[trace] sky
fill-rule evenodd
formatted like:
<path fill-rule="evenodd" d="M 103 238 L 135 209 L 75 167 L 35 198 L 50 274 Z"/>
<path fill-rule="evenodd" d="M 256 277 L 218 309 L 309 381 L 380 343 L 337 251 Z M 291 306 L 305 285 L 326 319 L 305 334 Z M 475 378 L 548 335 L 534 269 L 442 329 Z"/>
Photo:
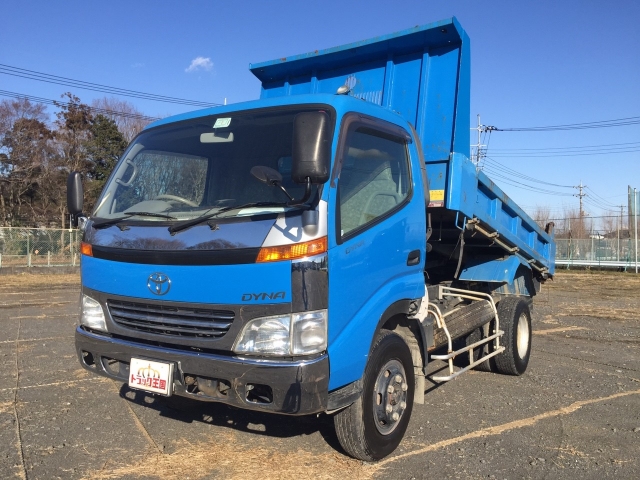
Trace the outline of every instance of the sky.
<path fill-rule="evenodd" d="M 634 0 L 484 0 L 450 0 L 284 1 L 188 2 L 112 0 L 105 2 L 33 0 L 27 1 L 2 0 L 0 38 L 0 64 L 129 90 L 212 103 L 234 103 L 258 98 L 261 85 L 248 69 L 249 64 L 346 44 L 455 16 L 471 38 L 471 123 L 474 127 L 479 113 L 483 124 L 503 129 L 574 124 L 636 117 L 630 125 L 601 128 L 527 132 L 495 131 L 483 139 L 488 146 L 483 168 L 512 199 L 530 213 L 537 207 L 548 207 L 555 219 L 579 207 L 577 185 L 583 184 L 585 212 L 594 217 L 627 211 L 627 185 L 640 188 L 640 2 Z M 106 94 L 0 73 L 0 90 L 53 99 L 70 90 L 86 104 Z M 195 109 L 191 106 L 122 97 L 145 114 L 162 117 Z"/>

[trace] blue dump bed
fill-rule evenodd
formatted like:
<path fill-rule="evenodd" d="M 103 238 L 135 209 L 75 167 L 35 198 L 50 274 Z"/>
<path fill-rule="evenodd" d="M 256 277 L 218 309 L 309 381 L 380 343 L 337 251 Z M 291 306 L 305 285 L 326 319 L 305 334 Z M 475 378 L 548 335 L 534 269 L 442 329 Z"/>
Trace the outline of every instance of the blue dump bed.
<path fill-rule="evenodd" d="M 507 196 L 504 192 L 470 161 L 470 45 L 468 37 L 455 18 L 451 18 L 388 35 L 329 49 L 252 65 L 251 70 L 262 82 L 261 99 L 302 94 L 335 93 L 340 86 L 348 85 L 351 95 L 396 112 L 413 125 L 422 144 L 429 182 L 431 207 L 443 208 L 455 213 L 458 226 L 475 219 L 477 229 L 539 272 L 543 278 L 554 273 L 555 245 L 551 236 L 542 229 Z M 481 280 L 487 272 L 467 272 L 467 280 Z"/>

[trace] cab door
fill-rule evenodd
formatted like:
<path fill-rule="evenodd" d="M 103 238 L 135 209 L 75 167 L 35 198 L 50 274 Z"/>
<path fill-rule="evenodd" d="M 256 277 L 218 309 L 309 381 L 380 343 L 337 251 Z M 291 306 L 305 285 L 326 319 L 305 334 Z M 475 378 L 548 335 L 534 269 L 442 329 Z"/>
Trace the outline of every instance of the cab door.
<path fill-rule="evenodd" d="M 331 186 L 330 201 L 335 222 L 333 236 L 336 244 L 329 251 L 329 352 L 331 368 L 330 389 L 337 388 L 360 378 L 363 374 L 370 345 L 383 313 L 394 303 L 422 296 L 424 288 L 423 268 L 426 243 L 425 232 L 425 206 L 421 188 L 417 188 L 411 171 L 410 152 L 417 150 L 410 143 L 411 138 L 405 130 L 395 125 L 366 117 L 354 115 L 345 119 L 339 143 Z"/>

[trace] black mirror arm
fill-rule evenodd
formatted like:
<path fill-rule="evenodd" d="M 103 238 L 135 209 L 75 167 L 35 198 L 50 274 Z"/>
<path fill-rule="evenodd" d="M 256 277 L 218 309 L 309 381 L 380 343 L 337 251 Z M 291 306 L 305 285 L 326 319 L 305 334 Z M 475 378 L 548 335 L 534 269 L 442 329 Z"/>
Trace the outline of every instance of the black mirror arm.
<path fill-rule="evenodd" d="M 75 228 L 78 228 L 82 218 L 87 219 L 86 215 L 82 212 L 79 212 L 75 214 L 69 214 L 70 225 Z"/>
<path fill-rule="evenodd" d="M 293 202 L 294 200 L 293 198 L 280 183 L 281 182 L 275 181 L 274 182 L 273 180 L 272 185 L 278 187 L 281 191 L 285 193 L 285 195 L 289 198 L 290 202 Z"/>
<path fill-rule="evenodd" d="M 290 197 L 288 197 L 292 199 L 291 200 L 288 204 L 290 206 L 299 206 L 305 204 L 309 199 L 311 195 L 311 181 L 310 177 L 306 177 L 306 181 L 305 192 L 303 198 L 299 200 L 295 200 Z"/>

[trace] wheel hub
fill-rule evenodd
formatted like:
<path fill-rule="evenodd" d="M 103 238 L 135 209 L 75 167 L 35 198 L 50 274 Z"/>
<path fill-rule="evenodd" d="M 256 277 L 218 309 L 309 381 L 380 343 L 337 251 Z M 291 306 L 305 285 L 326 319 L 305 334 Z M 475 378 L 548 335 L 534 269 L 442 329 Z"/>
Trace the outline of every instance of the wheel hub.
<path fill-rule="evenodd" d="M 381 434 L 386 435 L 392 432 L 397 426 L 406 408 L 406 402 L 408 386 L 404 369 L 401 363 L 397 360 L 391 360 L 384 365 L 376 379 L 373 403 L 373 408 L 376 427 Z"/>
<path fill-rule="evenodd" d="M 524 358 L 526 355 L 529 347 L 530 335 L 528 321 L 526 315 L 522 314 L 518 320 L 516 336 L 517 352 L 520 358 Z"/>

